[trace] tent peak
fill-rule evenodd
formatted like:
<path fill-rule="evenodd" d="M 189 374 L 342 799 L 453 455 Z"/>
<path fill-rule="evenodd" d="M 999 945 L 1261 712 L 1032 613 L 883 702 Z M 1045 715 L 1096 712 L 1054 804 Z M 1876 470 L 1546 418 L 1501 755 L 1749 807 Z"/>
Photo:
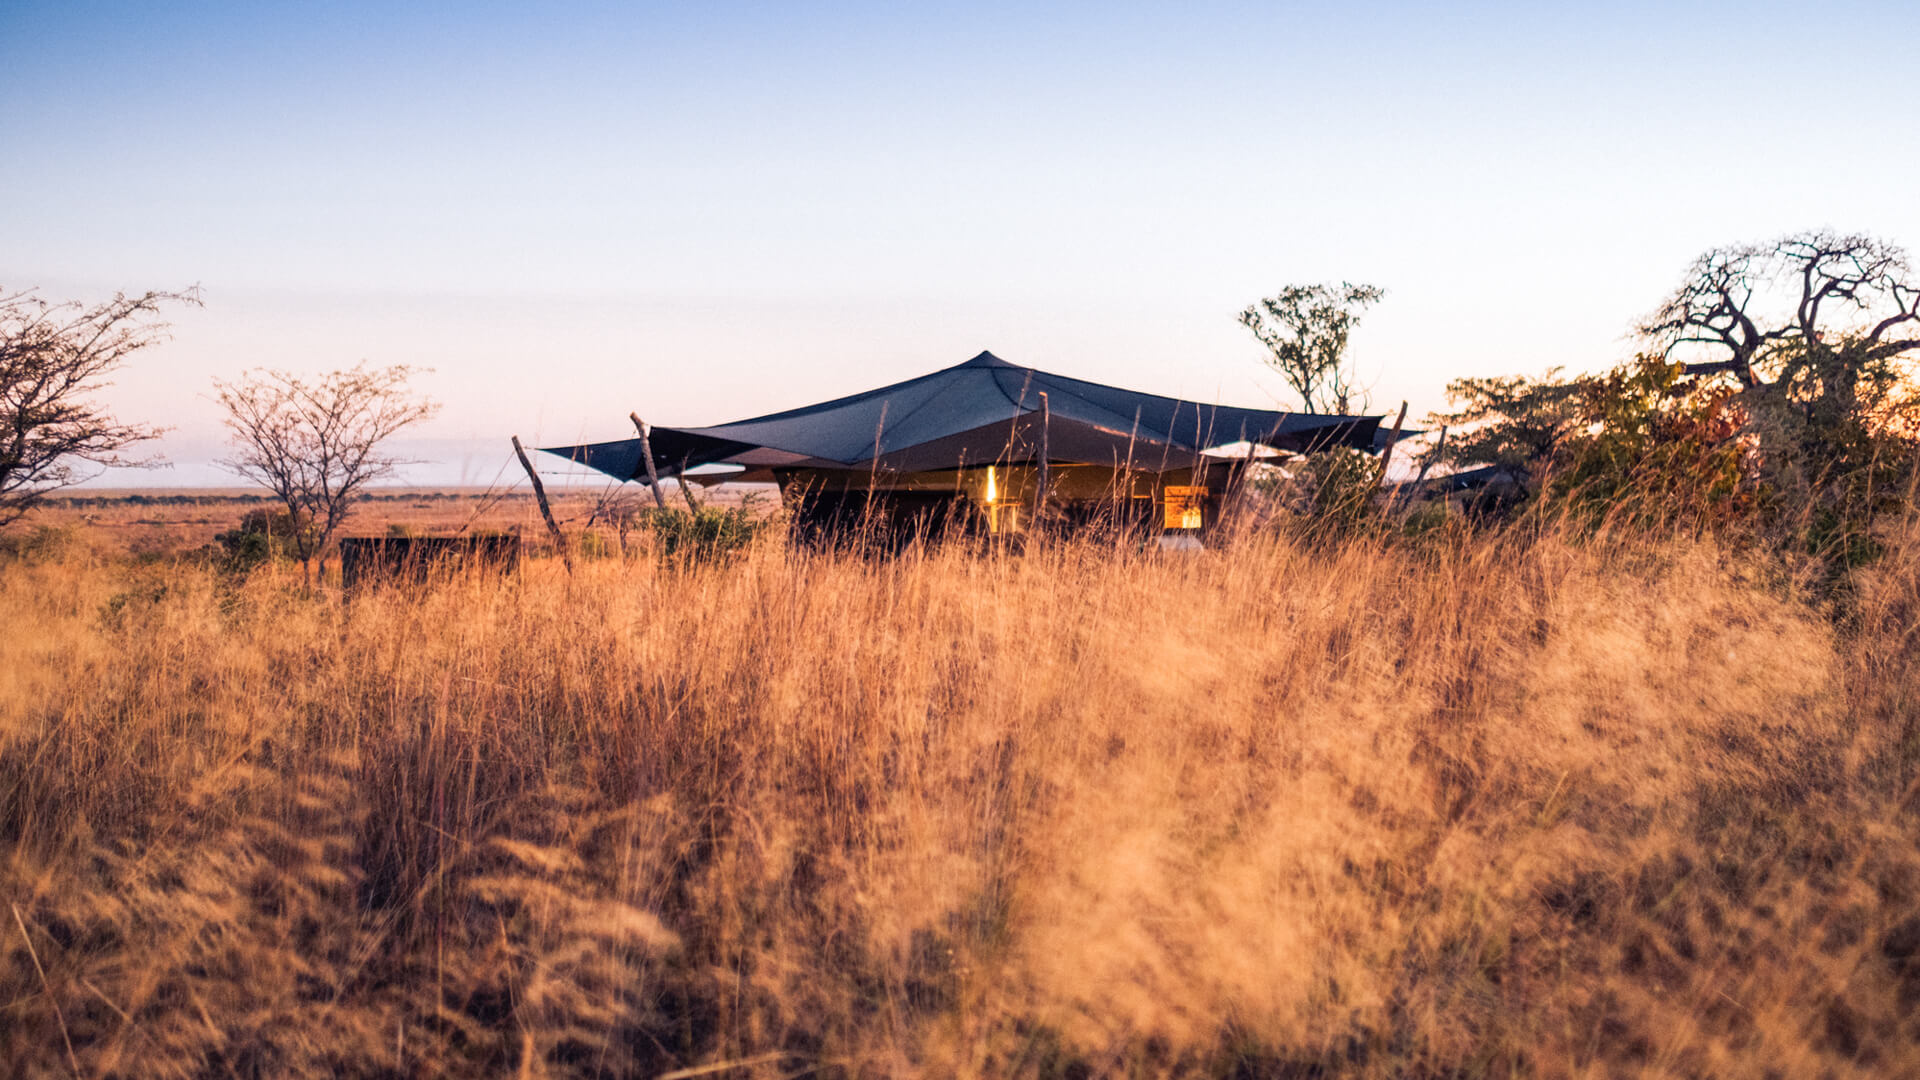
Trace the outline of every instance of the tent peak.
<path fill-rule="evenodd" d="M 1019 366 L 1008 362 L 996 356 L 989 351 L 983 351 L 958 366 L 964 368 L 1015 368 Z"/>

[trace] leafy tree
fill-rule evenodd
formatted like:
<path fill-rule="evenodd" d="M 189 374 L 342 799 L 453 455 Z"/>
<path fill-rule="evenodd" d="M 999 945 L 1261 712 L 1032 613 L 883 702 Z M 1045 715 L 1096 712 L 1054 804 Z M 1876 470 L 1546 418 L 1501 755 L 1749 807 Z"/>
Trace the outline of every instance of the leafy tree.
<path fill-rule="evenodd" d="M 1239 319 L 1270 352 L 1268 361 L 1300 395 L 1306 410 L 1325 413 L 1351 414 L 1356 392 L 1351 371 L 1344 362 L 1350 332 L 1366 309 L 1386 295 L 1382 288 L 1343 282 L 1338 285 L 1291 285 L 1275 296 L 1259 300 L 1241 312 Z"/>
<path fill-rule="evenodd" d="M 412 396 L 407 384 L 416 369 L 403 365 L 369 369 L 363 364 L 309 381 L 283 371 L 263 370 L 249 373 L 236 382 L 216 381 L 217 399 L 226 411 L 235 455 L 223 463 L 240 475 L 265 486 L 279 498 L 296 527 L 290 540 L 310 582 L 313 560 L 320 555 L 351 511 L 353 499 L 368 485 L 391 475 L 404 460 L 380 454 L 380 446 L 400 431 L 435 414 L 438 404 Z"/>
<path fill-rule="evenodd" d="M 91 398 L 132 354 L 166 340 L 166 325 L 156 319 L 164 303 L 199 304 L 196 292 L 149 292 L 133 297 L 118 294 L 108 302 L 89 307 L 76 302 L 50 303 L 29 291 L 0 295 L 0 528 L 21 517 L 50 492 L 79 482 L 85 476 L 77 464 L 126 465 L 122 450 L 161 434 L 158 427 L 120 422 Z"/>
<path fill-rule="evenodd" d="M 1874 521 L 1903 505 L 1920 441 L 1920 408 L 1909 375 L 1911 358 L 1920 354 L 1920 288 L 1901 249 L 1871 237 L 1812 231 L 1766 243 L 1715 248 L 1696 259 L 1682 283 L 1638 329 L 1650 352 L 1599 376 L 1459 380 L 1448 391 L 1459 411 L 1434 420 L 1452 425 L 1445 465 L 1500 464 L 1511 470 L 1543 505 L 1664 527 L 1690 520 L 1704 523 L 1753 522 L 1774 542 L 1848 565 L 1872 557 Z"/>
<path fill-rule="evenodd" d="M 1448 425 L 1449 439 L 1433 450 L 1434 464 L 1460 469 L 1484 466 L 1504 467 L 1524 486 L 1549 468 L 1569 438 L 1579 431 L 1589 410 L 1583 399 L 1590 380 L 1564 378 L 1559 368 L 1552 368 L 1543 377 L 1507 376 L 1456 379 L 1448 384 L 1445 395 L 1456 411 L 1431 417 L 1431 423 Z"/>

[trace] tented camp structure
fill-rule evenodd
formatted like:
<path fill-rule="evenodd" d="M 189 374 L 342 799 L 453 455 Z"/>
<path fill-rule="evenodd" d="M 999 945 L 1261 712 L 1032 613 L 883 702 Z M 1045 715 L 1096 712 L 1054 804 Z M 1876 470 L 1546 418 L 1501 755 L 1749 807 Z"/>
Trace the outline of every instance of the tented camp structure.
<path fill-rule="evenodd" d="M 1380 417 L 1306 414 L 1204 404 L 1122 389 L 1021 367 L 984 352 L 965 362 L 921 377 L 809 406 L 711 427 L 651 427 L 650 444 L 656 475 L 696 482 L 775 482 L 802 528 L 823 529 L 864 521 L 936 531 L 956 526 L 992 533 L 1022 532 L 1038 514 L 1068 522 L 1111 520 L 1153 529 L 1184 531 L 1206 529 L 1253 454 L 1245 446 L 1301 451 L 1337 446 L 1372 449 Z M 625 481 L 649 478 L 638 437 L 544 450 Z M 1237 452 L 1208 453 L 1238 443 Z"/>

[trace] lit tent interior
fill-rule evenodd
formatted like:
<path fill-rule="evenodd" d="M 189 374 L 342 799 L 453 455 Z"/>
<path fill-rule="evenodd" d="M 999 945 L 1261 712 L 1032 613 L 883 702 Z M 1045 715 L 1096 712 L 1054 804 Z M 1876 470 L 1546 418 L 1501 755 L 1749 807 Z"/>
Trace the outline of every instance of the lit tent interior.
<path fill-rule="evenodd" d="M 990 532 L 1019 531 L 1031 512 L 1045 446 L 1047 505 L 1070 520 L 1119 509 L 1130 519 L 1174 529 L 1202 528 L 1214 518 L 1221 495 L 1251 458 L 1244 445 L 1296 452 L 1342 446 L 1373 450 L 1381 417 L 1298 413 L 1211 405 L 1127 390 L 1022 367 L 984 352 L 963 363 L 909 380 L 804 407 L 709 427 L 650 427 L 649 440 L 658 476 L 697 483 L 776 482 L 803 524 L 823 525 L 880 507 L 893 516 L 962 512 Z M 541 449 L 624 481 L 648 479 L 640 438 Z"/>

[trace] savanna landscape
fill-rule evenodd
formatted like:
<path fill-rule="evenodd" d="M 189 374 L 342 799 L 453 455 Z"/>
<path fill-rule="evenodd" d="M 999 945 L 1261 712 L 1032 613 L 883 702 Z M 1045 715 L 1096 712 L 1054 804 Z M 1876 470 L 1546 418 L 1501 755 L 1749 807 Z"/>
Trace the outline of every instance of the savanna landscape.
<path fill-rule="evenodd" d="M 1920 83 L 1898 56 L 1914 14 L 1899 2 L 1588 4 L 677 4 L 410 5 L 64 4 L 0 3 L 0 256 L 0 1080 L 1920 1080 L 1920 269 L 1920 145 L 1899 124 Z"/>
<path fill-rule="evenodd" d="M 1646 348 L 1610 371 L 1457 379 L 1426 430 L 1346 415 L 1345 337 L 1380 289 L 1295 287 L 1245 315 L 1322 440 L 1194 465 L 1136 497 L 1145 396 L 1106 495 L 1047 449 L 1075 394 L 1125 393 L 979 357 L 935 377 L 982 387 L 1044 379 L 1036 443 L 1006 420 L 1002 468 L 916 473 L 872 462 L 765 485 L 709 484 L 650 449 L 706 436 L 653 427 L 593 452 L 612 482 L 548 488 L 516 435 L 524 483 L 454 491 L 397 487 L 389 439 L 434 414 L 406 366 L 216 380 L 243 489 L 114 492 L 84 487 L 81 470 L 157 436 L 98 405 L 103 379 L 164 340 L 157 293 L 92 307 L 19 293 L 0 301 L 0 366 L 13 438 L 0 458 L 0 887 L 13 933 L 0 937 L 0 1059 L 14 1076 L 941 1076 L 1036 1077 L 1889 1076 L 1920 1070 L 1920 399 L 1907 364 L 1920 314 L 1904 250 L 1871 237 L 1818 232 L 1708 251 L 1635 334 Z M 819 478 L 854 484 L 859 518 L 808 519 Z M 948 476 L 944 523 L 882 510 Z M 399 563 L 349 566 L 348 545 L 401 544 Z M 1764 330 L 1757 299 L 1788 286 Z M 479 536 L 503 557 L 458 559 Z"/>
<path fill-rule="evenodd" d="M 911 1076 L 1052 1077 L 1887 1076 L 1920 1070 L 1920 438 L 1920 401 L 1905 365 L 1920 307 L 1900 248 L 1823 232 L 1707 252 L 1637 334 L 1649 349 L 1606 373 L 1457 379 L 1425 431 L 1331 418 L 1344 443 L 1236 459 L 1217 503 L 1166 502 L 1166 522 L 1116 513 L 1136 501 L 1125 474 L 1105 518 L 1052 502 L 1046 412 L 1020 515 L 884 519 L 880 461 L 864 467 L 866 516 L 836 530 L 802 529 L 807 490 L 693 483 L 658 463 L 636 415 L 639 484 L 547 487 L 516 437 L 526 483 L 450 491 L 395 487 L 387 438 L 434 412 L 400 367 L 217 382 L 245 489 L 114 491 L 75 486 L 80 466 L 154 437 L 83 396 L 162 337 L 153 294 L 94 308 L 12 296 L 1 331 L 16 441 L 0 462 L 0 886 L 13 932 L 0 938 L 0 1060 L 17 1076 Z M 1331 389 L 1346 335 L 1373 290 L 1290 289 L 1255 330 L 1308 406 Z M 518 557 L 348 572 L 346 536 L 382 543 L 487 535 Z M 1792 318 L 1750 336 L 1728 295 L 1801 282 Z M 1701 334 L 1718 337 L 1707 359 L 1672 358 Z"/>

